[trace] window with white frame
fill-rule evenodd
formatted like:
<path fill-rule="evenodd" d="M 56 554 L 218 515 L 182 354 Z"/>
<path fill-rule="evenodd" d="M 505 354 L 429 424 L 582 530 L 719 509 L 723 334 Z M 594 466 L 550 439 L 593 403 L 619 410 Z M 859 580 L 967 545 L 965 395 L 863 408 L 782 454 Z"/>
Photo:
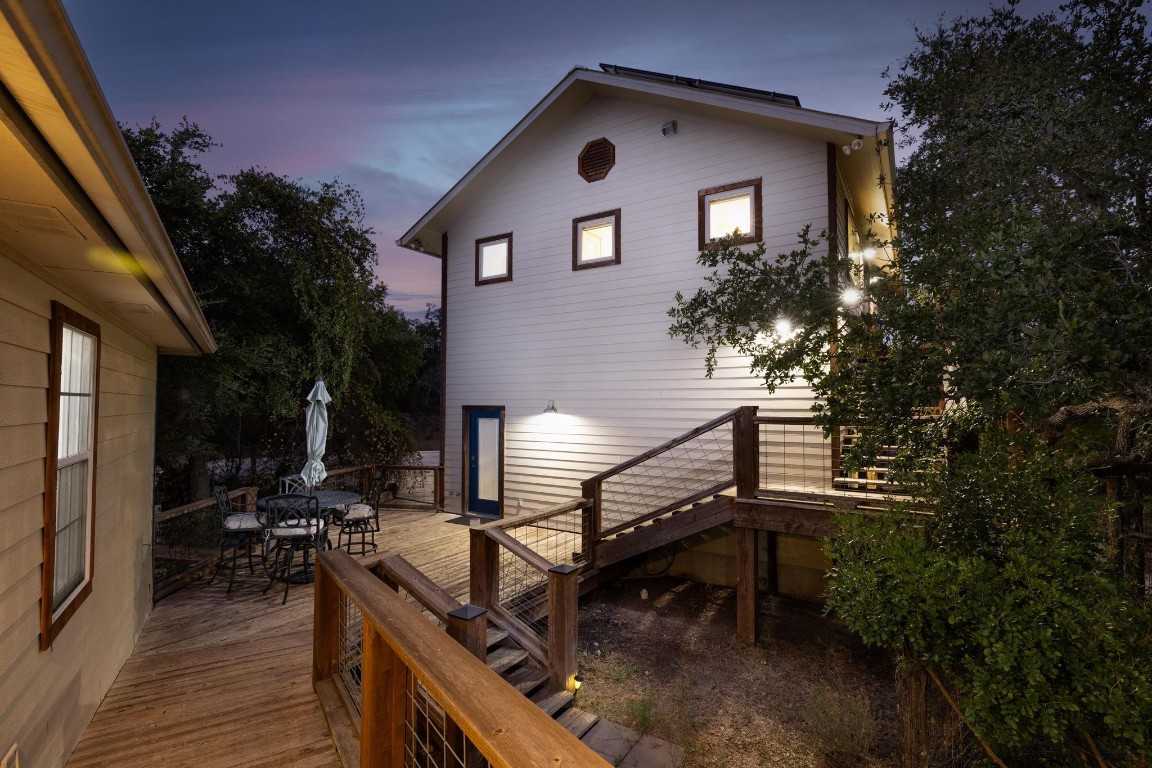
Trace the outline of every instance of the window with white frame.
<path fill-rule="evenodd" d="M 46 481 L 41 649 L 46 649 L 91 590 L 93 570 L 95 458 L 100 325 L 53 301 L 53 315 Z"/>
<path fill-rule="evenodd" d="M 761 179 L 757 178 L 700 190 L 698 194 L 699 208 L 699 247 L 702 251 L 713 241 L 739 231 L 742 243 L 758 242 L 762 239 L 761 222 Z"/>
<path fill-rule="evenodd" d="M 573 219 L 573 254 L 572 269 L 576 270 L 611 265 L 620 263 L 620 208 Z"/>
<path fill-rule="evenodd" d="M 476 285 L 481 285 L 512 280 L 512 233 L 499 235 L 476 240 Z"/>

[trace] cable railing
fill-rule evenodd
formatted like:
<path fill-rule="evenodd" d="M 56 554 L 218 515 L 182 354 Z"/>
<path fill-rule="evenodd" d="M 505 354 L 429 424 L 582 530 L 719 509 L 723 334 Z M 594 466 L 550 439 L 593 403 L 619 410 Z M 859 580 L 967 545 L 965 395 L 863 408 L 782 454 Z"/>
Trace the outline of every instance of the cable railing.
<path fill-rule="evenodd" d="M 478 526 L 471 528 L 471 602 L 477 606 L 488 609 L 519 645 L 546 667 L 552 685 L 572 691 L 576 670 L 576 621 L 580 571 L 587 558 L 588 535 L 583 509 L 592 502 L 576 498 L 525 517 Z"/>
<path fill-rule="evenodd" d="M 318 556 L 316 576 L 313 682 L 331 724 L 343 763 L 366 768 L 469 768 L 561 765 L 576 768 L 605 768 L 608 764 L 451 637 L 439 629 L 391 587 L 387 581 L 405 577 L 402 558 L 368 568 L 337 549 Z M 359 689 L 354 709 L 346 706 L 356 692 L 348 690 L 349 660 L 354 658 Z M 472 618 L 459 621 L 473 638 L 482 634 L 482 612 Z M 439 597 L 424 595 L 434 605 L 442 602 Z M 409 592 L 423 591 L 409 583 Z"/>
<path fill-rule="evenodd" d="M 737 456 L 734 449 L 735 425 L 738 414 L 755 414 L 755 407 L 740 407 L 657 447 L 582 482 L 582 496 L 593 501 L 587 525 L 596 540 L 628 529 L 678 508 L 721 492 L 734 485 Z"/>

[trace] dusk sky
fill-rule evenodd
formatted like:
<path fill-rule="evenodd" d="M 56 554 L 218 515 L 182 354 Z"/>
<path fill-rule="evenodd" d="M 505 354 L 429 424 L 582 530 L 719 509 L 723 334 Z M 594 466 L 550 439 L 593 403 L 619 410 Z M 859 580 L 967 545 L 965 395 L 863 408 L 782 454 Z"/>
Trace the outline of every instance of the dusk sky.
<path fill-rule="evenodd" d="M 962 0 L 878 0 L 866 3 L 733 0 L 693 3 L 676 0 L 597 0 L 560 4 L 512 0 L 395 2 L 352 0 L 203 0 L 194 4 L 148 0 L 63 0 L 117 120 L 133 126 L 156 118 L 168 129 L 186 115 L 222 144 L 204 158 L 209 171 L 224 173 L 255 165 L 307 182 L 339 178 L 361 191 L 380 252 L 379 278 L 389 286 L 390 302 L 414 316 L 439 299 L 439 261 L 395 247 L 394 241 L 430 207 L 575 65 L 593 68 L 604 62 L 798 95 L 804 107 L 872 119 L 884 119 L 882 71 L 914 49 L 916 26 L 931 30 L 940 19 L 987 12 L 988 3 Z M 1050 0 L 1023 0 L 1024 14 L 1056 7 Z"/>

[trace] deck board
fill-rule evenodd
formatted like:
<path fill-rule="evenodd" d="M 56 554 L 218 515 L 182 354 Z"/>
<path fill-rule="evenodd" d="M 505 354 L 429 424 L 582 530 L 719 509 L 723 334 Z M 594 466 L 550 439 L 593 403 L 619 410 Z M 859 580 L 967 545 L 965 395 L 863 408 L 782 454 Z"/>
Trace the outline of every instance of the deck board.
<path fill-rule="evenodd" d="M 217 578 L 213 584 L 195 583 L 157 602 L 135 647 L 68 762 L 68 768 L 94 768 L 113 765 L 123 768 L 165 767 L 339 768 L 341 764 L 311 682 L 312 624 L 312 587 L 293 585 L 286 605 L 281 605 L 282 587 L 276 585 L 264 595 L 265 579 L 242 570 L 229 596 L 226 578 Z M 375 536 L 381 551 L 401 554 L 457 599 L 467 601 L 469 526 L 446 522 L 455 515 L 425 511 L 391 510 L 381 515 L 381 532 Z"/>

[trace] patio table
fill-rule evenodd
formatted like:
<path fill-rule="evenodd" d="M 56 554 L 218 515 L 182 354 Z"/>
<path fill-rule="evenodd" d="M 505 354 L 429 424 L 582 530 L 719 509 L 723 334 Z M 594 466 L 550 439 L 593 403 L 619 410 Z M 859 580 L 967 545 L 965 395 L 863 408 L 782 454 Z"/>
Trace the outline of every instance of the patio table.
<path fill-rule="evenodd" d="M 350 504 L 359 502 L 361 498 L 360 494 L 352 491 L 328 490 L 314 490 L 307 494 L 316 497 L 322 512 L 327 510 L 341 512 Z M 264 503 L 266 497 L 256 500 L 257 509 L 264 511 L 266 507 Z"/>

